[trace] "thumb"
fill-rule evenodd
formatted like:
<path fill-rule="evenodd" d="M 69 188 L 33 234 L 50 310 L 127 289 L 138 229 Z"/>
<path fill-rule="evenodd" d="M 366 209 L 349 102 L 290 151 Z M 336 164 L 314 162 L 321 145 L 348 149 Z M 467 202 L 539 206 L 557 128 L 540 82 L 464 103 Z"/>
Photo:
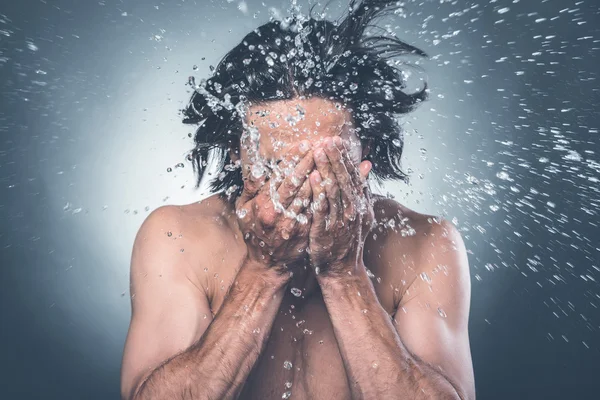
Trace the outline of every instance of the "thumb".
<path fill-rule="evenodd" d="M 246 165 L 243 172 L 243 189 L 241 194 L 238 198 L 236 202 L 236 209 L 246 204 L 250 200 L 256 196 L 266 183 L 266 173 L 262 173 L 257 178 L 253 173 L 253 169 L 251 165 Z"/>
<path fill-rule="evenodd" d="M 366 161 L 361 162 L 359 166 L 359 171 L 360 175 L 363 180 L 363 181 L 367 179 L 368 175 L 372 168 L 372 165 L 370 161 L 364 160 Z"/>

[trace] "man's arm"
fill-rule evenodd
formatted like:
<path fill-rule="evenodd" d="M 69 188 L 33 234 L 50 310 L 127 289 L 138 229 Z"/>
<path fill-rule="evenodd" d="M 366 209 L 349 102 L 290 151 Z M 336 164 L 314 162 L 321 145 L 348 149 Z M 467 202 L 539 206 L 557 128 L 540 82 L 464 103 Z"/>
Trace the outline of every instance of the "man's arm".
<path fill-rule="evenodd" d="M 420 251 L 423 256 L 417 269 L 428 274 L 417 278 L 406 294 L 408 300 L 399 306 L 393 321 L 379 303 L 376 293 L 363 265 L 347 269 L 359 271 L 346 277 L 318 278 L 350 382 L 354 398 L 459 399 L 474 399 L 475 395 L 472 365 L 469 346 L 467 325 L 469 312 L 470 288 L 468 265 L 464 244 L 456 228 L 445 220 L 440 225 L 432 225 L 429 242 Z M 401 261 L 404 251 L 399 238 L 388 241 L 382 258 Z"/>
<path fill-rule="evenodd" d="M 132 319 L 125 347 L 122 369 L 122 398 L 127 399 L 223 399 L 236 398 L 266 342 L 282 299 L 287 278 L 261 265 L 247 261 L 243 263 L 218 314 L 212 320 L 210 308 L 206 294 L 196 281 L 185 252 L 195 252 L 208 255 L 214 246 L 208 232 L 201 238 L 192 238 L 184 232 L 180 238 L 182 218 L 177 207 L 162 207 L 150 215 L 140 229 L 135 241 L 131 265 L 132 297 Z M 198 260 L 208 260 L 206 256 Z"/>

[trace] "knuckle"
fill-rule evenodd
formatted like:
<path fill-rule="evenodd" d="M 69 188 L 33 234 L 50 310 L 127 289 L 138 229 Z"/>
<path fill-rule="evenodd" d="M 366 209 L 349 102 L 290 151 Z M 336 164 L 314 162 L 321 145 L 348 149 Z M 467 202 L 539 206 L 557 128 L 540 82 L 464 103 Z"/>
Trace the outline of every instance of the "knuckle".
<path fill-rule="evenodd" d="M 300 189 L 300 190 L 297 194 L 296 199 L 302 202 L 310 196 L 310 188 L 302 188 L 304 189 Z"/>
<path fill-rule="evenodd" d="M 262 225 L 266 227 L 269 227 L 274 226 L 277 219 L 277 215 L 273 209 L 271 208 L 263 208 L 259 213 L 258 218 Z"/>
<path fill-rule="evenodd" d="M 287 185 L 286 187 L 292 190 L 293 190 L 299 187 L 301 182 L 300 183 L 300 179 L 297 174 L 293 174 L 289 176 L 289 177 L 286 181 Z"/>
<path fill-rule="evenodd" d="M 244 186 L 244 190 L 248 192 L 251 192 L 256 190 L 259 185 L 258 184 L 256 181 L 249 179 L 245 181 Z"/>

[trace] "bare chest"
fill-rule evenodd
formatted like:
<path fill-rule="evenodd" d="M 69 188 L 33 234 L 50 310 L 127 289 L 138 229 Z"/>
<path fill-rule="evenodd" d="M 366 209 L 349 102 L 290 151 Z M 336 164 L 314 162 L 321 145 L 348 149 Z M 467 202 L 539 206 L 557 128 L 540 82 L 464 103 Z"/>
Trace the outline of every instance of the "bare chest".
<path fill-rule="evenodd" d="M 323 398 L 350 399 L 350 391 L 342 359 L 328 314 L 321 298 L 306 303 L 300 311 L 284 303 L 274 322 L 270 337 L 263 352 L 257 361 L 247 380 L 240 399 L 318 399 Z"/>
<path fill-rule="evenodd" d="M 293 295 L 283 299 L 282 305 L 274 321 L 268 341 L 248 377 L 239 398 L 244 400 L 261 399 L 338 399 L 343 400 L 351 398 L 351 392 L 341 354 L 338 347 L 330 317 L 320 295 L 313 296 L 303 304 L 294 305 Z M 222 267 L 215 271 L 202 271 L 206 276 L 206 287 L 211 294 L 210 301 L 213 315 L 217 313 L 224 301 L 227 292 L 236 275 L 235 269 L 224 267 L 239 265 L 244 255 L 244 249 L 231 245 L 221 253 L 220 263 Z M 373 281 L 380 305 L 392 316 L 394 310 L 394 287 L 387 282 L 375 278 Z M 377 257 L 366 258 L 364 263 L 374 271 L 378 271 Z"/>

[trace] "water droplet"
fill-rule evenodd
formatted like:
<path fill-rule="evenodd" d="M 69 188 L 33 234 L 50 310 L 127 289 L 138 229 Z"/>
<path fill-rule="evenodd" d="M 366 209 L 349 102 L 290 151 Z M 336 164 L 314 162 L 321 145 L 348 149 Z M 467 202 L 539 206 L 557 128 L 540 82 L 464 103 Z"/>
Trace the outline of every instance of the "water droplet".
<path fill-rule="evenodd" d="M 172 232 L 170 231 L 168 231 L 167 234 L 168 237 L 171 237 L 172 236 Z"/>
<path fill-rule="evenodd" d="M 512 180 L 507 172 L 503 171 L 501 171 L 497 173 L 496 176 L 497 177 L 500 179 L 508 181 L 512 181 Z"/>
<path fill-rule="evenodd" d="M 291 293 L 296 297 L 300 297 L 302 295 L 302 291 L 300 289 L 296 288 L 291 288 Z"/>
<path fill-rule="evenodd" d="M 247 209 L 243 208 L 239 209 L 236 212 L 237 215 L 240 219 L 245 217 L 247 214 Z"/>
<path fill-rule="evenodd" d="M 291 391 L 286 391 L 288 392 L 283 393 L 282 398 L 283 399 L 289 399 L 291 396 Z"/>
<path fill-rule="evenodd" d="M 426 272 L 422 272 L 420 275 L 421 279 L 429 284 L 431 284 L 431 279 Z"/>
<path fill-rule="evenodd" d="M 439 307 L 438 308 L 438 313 L 442 318 L 446 318 L 447 316 L 447 315 L 443 309 Z"/>
<path fill-rule="evenodd" d="M 302 225 L 306 225 L 308 221 L 306 215 L 302 214 L 298 214 L 296 218 L 298 222 Z"/>
<path fill-rule="evenodd" d="M 245 1 L 241 1 L 238 6 L 238 9 L 244 14 L 248 14 L 248 6 L 246 2 Z"/>
<path fill-rule="evenodd" d="M 265 174 L 265 167 L 262 165 L 257 163 L 252 166 L 252 173 L 253 177 L 257 179 L 261 177 Z"/>
<path fill-rule="evenodd" d="M 283 364 L 283 367 L 287 370 L 291 370 L 293 366 L 291 362 L 286 360 Z"/>
<path fill-rule="evenodd" d="M 583 158 L 582 157 L 579 153 L 573 150 L 569 150 L 567 155 L 564 156 L 564 159 L 568 160 L 577 161 L 582 161 Z"/>

